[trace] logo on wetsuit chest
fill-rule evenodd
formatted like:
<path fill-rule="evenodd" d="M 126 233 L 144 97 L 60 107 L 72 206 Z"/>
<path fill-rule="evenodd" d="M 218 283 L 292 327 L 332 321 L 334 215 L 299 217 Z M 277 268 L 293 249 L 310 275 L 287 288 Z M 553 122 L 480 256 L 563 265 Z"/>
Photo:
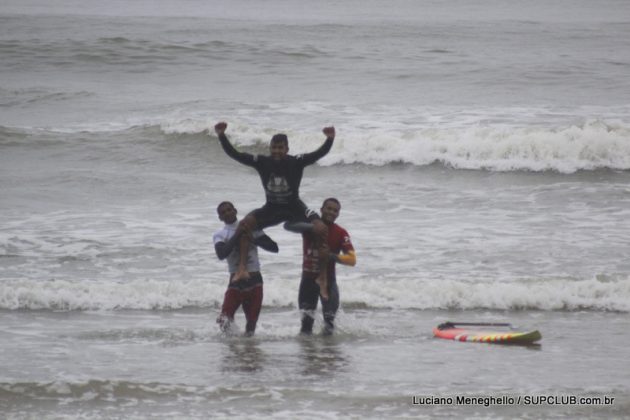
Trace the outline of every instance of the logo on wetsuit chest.
<path fill-rule="evenodd" d="M 290 187 L 286 178 L 272 173 L 269 178 L 266 188 L 269 194 L 277 200 L 285 200 L 291 195 L 291 191 Z"/>

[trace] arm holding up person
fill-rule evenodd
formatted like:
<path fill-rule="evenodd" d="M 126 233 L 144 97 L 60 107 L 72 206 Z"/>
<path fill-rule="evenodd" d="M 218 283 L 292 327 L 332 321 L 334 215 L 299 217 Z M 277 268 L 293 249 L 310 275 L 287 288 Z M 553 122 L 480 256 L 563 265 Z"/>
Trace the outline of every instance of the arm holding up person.
<path fill-rule="evenodd" d="M 336 263 L 351 266 L 356 265 L 356 255 L 348 232 L 342 227 L 335 223 L 340 213 L 341 206 L 337 198 L 329 198 L 323 201 L 321 212 L 321 221 L 329 228 L 326 240 L 330 251 L 326 256 L 319 253 L 315 244 L 315 226 L 311 223 L 296 222 L 284 224 L 285 229 L 297 233 L 302 233 L 303 241 L 303 265 L 298 300 L 299 307 L 302 312 L 302 334 L 311 334 L 314 321 L 314 313 L 318 303 L 318 296 L 321 300 L 324 319 L 324 334 L 333 333 L 335 317 L 340 303 L 335 267 Z M 321 262 L 325 257 L 328 264 L 326 268 L 328 283 L 324 286 L 318 281 L 322 267 Z M 322 287 L 327 287 L 326 296 L 322 292 Z"/>
<path fill-rule="evenodd" d="M 221 260 L 226 260 L 229 274 L 228 287 L 225 294 L 220 315 L 217 320 L 222 331 L 229 332 L 237 309 L 242 306 L 247 321 L 246 328 L 246 336 L 254 333 L 261 308 L 263 295 L 263 279 L 260 270 L 260 264 L 256 247 L 260 247 L 271 252 L 278 252 L 278 246 L 272 239 L 261 231 L 249 231 L 245 225 L 238 224 L 237 211 L 231 202 L 224 201 L 218 205 L 217 212 L 220 220 L 226 224 L 212 236 L 217 257 Z M 242 244 L 246 239 L 248 243 L 246 265 L 248 273 L 248 279 L 240 279 L 235 277 L 239 261 L 239 251 Z"/>
<path fill-rule="evenodd" d="M 356 266 L 356 255 L 354 249 L 340 249 L 340 253 L 329 252 L 329 262 L 334 262 L 349 266 Z M 315 224 L 308 222 L 286 222 L 283 226 L 285 230 L 295 233 L 302 234 L 306 233 L 311 234 L 315 234 Z"/>
<path fill-rule="evenodd" d="M 253 244 L 269 252 L 275 253 L 279 253 L 279 248 L 277 243 L 271 239 L 268 235 L 265 234 L 261 231 L 256 231 L 253 236 Z M 257 236 L 257 232 L 261 233 Z"/>

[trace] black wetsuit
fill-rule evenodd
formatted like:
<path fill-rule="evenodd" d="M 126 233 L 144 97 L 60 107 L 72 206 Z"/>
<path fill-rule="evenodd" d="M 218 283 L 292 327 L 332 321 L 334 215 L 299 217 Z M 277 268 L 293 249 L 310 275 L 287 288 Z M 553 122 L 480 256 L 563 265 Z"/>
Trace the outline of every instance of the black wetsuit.
<path fill-rule="evenodd" d="M 304 168 L 314 163 L 325 155 L 331 150 L 334 138 L 327 138 L 323 145 L 314 152 L 295 156 L 289 154 L 283 160 L 275 160 L 269 156 L 259 155 L 254 155 L 237 151 L 223 133 L 219 139 L 224 150 L 230 157 L 243 164 L 255 168 L 259 175 L 266 195 L 266 202 L 263 207 L 253 211 L 257 222 L 257 228 L 261 229 L 287 221 L 312 220 L 318 217 L 316 213 L 308 209 L 299 196 L 299 190 Z"/>
<path fill-rule="evenodd" d="M 301 334 L 311 334 L 315 318 L 315 312 L 317 308 L 318 300 L 321 300 L 324 323 L 323 333 L 326 335 L 333 333 L 335 317 L 340 305 L 340 299 L 338 286 L 334 275 L 328 278 L 328 299 L 321 298 L 320 293 L 320 288 L 315 281 L 317 274 L 303 272 L 299 289 L 298 302 L 299 308 L 302 312 L 301 329 Z"/>

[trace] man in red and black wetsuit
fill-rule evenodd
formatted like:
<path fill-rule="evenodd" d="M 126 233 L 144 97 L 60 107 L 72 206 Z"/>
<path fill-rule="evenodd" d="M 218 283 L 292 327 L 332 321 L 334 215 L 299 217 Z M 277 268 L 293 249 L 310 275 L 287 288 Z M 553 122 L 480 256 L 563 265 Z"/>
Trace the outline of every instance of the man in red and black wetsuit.
<path fill-rule="evenodd" d="M 356 255 L 348 232 L 343 228 L 335 223 L 339 215 L 341 207 L 339 201 L 335 198 L 328 198 L 323 202 L 321 210 L 321 218 L 328 227 L 328 233 L 327 240 L 330 252 L 329 257 L 330 261 L 328 267 L 328 299 L 322 299 L 322 308 L 324 320 L 324 334 L 332 334 L 334 327 L 334 320 L 339 307 L 339 290 L 337 285 L 335 267 L 336 263 L 351 266 L 356 265 Z M 299 307 L 302 312 L 302 319 L 301 334 L 311 334 L 320 291 L 320 287 L 315 281 L 319 273 L 319 261 L 320 257 L 317 249 L 313 245 L 312 223 L 286 223 L 285 228 L 290 231 L 303 233 L 303 266 L 298 301 Z"/>
<path fill-rule="evenodd" d="M 335 127 L 325 127 L 322 132 L 327 136 L 325 143 L 313 152 L 295 156 L 287 154 L 289 149 L 287 136 L 283 134 L 274 135 L 270 143 L 270 156 L 254 155 L 237 151 L 229 141 L 225 134 L 227 127 L 225 121 L 215 124 L 215 131 L 226 154 L 237 161 L 253 168 L 258 172 L 266 195 L 266 202 L 263 206 L 251 212 L 241 223 L 246 224 L 248 230 L 262 229 L 284 222 L 293 222 L 308 221 L 312 222 L 314 231 L 314 239 L 320 255 L 327 255 L 327 228 L 316 213 L 308 209 L 299 196 L 299 190 L 304 168 L 309 165 L 313 164 L 324 156 L 331 150 L 335 136 Z M 245 240 L 241 243 L 239 267 L 235 279 L 248 279 L 248 273 L 245 266 L 247 247 Z M 327 270 L 328 258 L 322 258 L 320 274 L 317 281 L 322 287 L 322 296 L 327 299 Z"/>

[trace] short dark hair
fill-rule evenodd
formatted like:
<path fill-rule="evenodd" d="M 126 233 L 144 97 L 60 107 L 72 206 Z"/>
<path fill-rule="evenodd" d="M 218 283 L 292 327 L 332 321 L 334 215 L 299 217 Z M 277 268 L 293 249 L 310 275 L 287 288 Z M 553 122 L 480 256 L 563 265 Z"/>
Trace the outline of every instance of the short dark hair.
<path fill-rule="evenodd" d="M 331 201 L 335 203 L 341 208 L 341 205 L 338 199 L 333 197 L 329 197 L 323 201 L 322 206 L 323 207 L 325 206 L 327 202 Z"/>
<path fill-rule="evenodd" d="M 230 206 L 234 207 L 233 203 L 229 201 L 223 201 L 218 205 L 216 209 L 218 215 L 221 207 L 225 205 L 232 205 Z"/>
<path fill-rule="evenodd" d="M 283 143 L 287 145 L 288 145 L 288 138 L 286 134 L 278 133 L 273 136 L 271 140 L 271 143 Z"/>

